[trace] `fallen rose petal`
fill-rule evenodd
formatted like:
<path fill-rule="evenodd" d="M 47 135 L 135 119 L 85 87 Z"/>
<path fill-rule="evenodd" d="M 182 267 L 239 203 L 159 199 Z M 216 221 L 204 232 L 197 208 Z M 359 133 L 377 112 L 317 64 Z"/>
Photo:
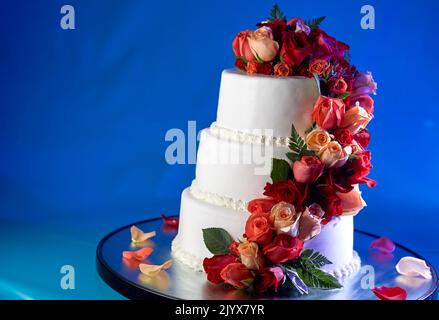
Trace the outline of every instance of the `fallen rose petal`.
<path fill-rule="evenodd" d="M 177 227 L 179 223 L 179 219 L 178 218 L 168 217 L 165 214 L 161 214 L 161 216 L 163 220 L 166 225 L 171 226 Z"/>
<path fill-rule="evenodd" d="M 376 287 L 372 289 L 371 289 L 376 296 L 381 300 L 406 300 L 407 298 L 407 294 L 405 290 L 403 288 L 399 287 L 393 287 L 379 286 L 381 287 Z"/>
<path fill-rule="evenodd" d="M 426 279 L 431 279 L 432 277 L 431 271 L 429 267 L 424 260 L 408 256 L 400 259 L 396 266 L 396 270 L 402 275 L 411 277 L 415 277 L 420 276 Z"/>
<path fill-rule="evenodd" d="M 382 252 L 389 253 L 393 252 L 395 249 L 395 244 L 389 238 L 385 237 L 381 237 L 377 239 L 373 240 L 369 248 L 372 249 L 376 249 Z"/>
<path fill-rule="evenodd" d="M 147 247 L 145 248 L 143 248 L 136 251 L 124 251 L 122 254 L 124 259 L 135 259 L 140 261 L 147 257 L 148 256 L 153 252 L 153 248 Z"/>
<path fill-rule="evenodd" d="M 133 243 L 141 242 L 145 241 L 155 236 L 156 234 L 156 232 L 154 231 L 145 233 L 142 230 L 135 226 L 132 226 L 130 230 L 131 232 L 131 239 Z"/>
<path fill-rule="evenodd" d="M 163 270 L 169 269 L 172 265 L 172 258 L 161 265 L 139 264 L 139 268 L 142 273 L 143 274 L 150 277 L 154 277 L 156 276 Z"/>

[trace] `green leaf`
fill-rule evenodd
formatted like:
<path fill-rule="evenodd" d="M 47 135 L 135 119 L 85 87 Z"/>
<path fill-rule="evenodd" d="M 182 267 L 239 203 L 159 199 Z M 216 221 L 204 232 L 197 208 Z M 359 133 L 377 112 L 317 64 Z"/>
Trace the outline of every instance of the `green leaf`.
<path fill-rule="evenodd" d="M 287 153 L 287 157 L 293 162 L 299 160 L 306 151 L 307 149 L 306 143 L 300 136 L 297 132 L 294 126 L 295 125 L 292 125 L 290 141 L 289 146 L 291 152 Z"/>
<path fill-rule="evenodd" d="M 279 20 L 285 20 L 286 18 L 284 14 L 282 12 L 277 4 L 276 5 L 275 3 L 270 12 L 270 16 L 268 20 L 270 21 Z"/>
<path fill-rule="evenodd" d="M 273 158 L 271 176 L 273 183 L 279 181 L 284 181 L 291 177 L 292 175 L 292 171 L 290 165 L 286 160 Z"/>
<path fill-rule="evenodd" d="M 301 268 L 297 268 L 296 270 L 299 276 L 307 286 L 315 288 L 324 289 L 332 289 L 341 288 L 341 285 L 335 277 L 320 270 L 315 268 L 311 268 L 305 269 Z"/>
<path fill-rule="evenodd" d="M 309 128 L 305 131 L 305 135 L 309 134 L 309 133 L 315 129 L 316 129 L 317 125 L 315 121 L 310 128 Z"/>
<path fill-rule="evenodd" d="M 350 93 L 349 92 L 345 92 L 345 93 L 338 96 L 337 97 L 337 98 L 345 100 L 343 99 L 345 99 L 350 96 Z"/>
<path fill-rule="evenodd" d="M 308 268 L 320 268 L 324 266 L 325 265 L 331 264 L 333 263 L 329 260 L 323 255 L 316 251 L 314 251 L 310 249 L 306 249 L 299 258 L 298 261 L 303 267 Z"/>
<path fill-rule="evenodd" d="M 225 230 L 221 228 L 208 228 L 203 230 L 203 239 L 205 244 L 207 248 L 212 254 L 217 255 L 225 254 L 230 253 L 228 249 L 233 241 L 233 240 L 229 233 Z"/>
<path fill-rule="evenodd" d="M 326 18 L 326 16 L 322 16 L 314 19 L 306 20 L 304 21 L 306 25 L 308 25 L 312 31 L 313 30 L 318 29 L 320 25 Z"/>

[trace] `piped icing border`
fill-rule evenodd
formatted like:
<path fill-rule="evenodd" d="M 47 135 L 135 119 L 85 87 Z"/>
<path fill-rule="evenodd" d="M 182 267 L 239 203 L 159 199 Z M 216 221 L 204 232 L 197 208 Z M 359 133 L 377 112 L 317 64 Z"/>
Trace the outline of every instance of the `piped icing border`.
<path fill-rule="evenodd" d="M 171 248 L 172 256 L 179 261 L 184 264 L 198 272 L 203 272 L 203 259 L 186 251 L 179 242 L 177 237 L 172 242 Z M 334 270 L 330 270 L 326 271 L 328 273 L 338 279 L 341 279 L 349 277 L 353 275 L 360 269 L 361 265 L 361 260 L 357 252 L 354 249 L 352 259 L 347 264 L 340 268 Z"/>
<path fill-rule="evenodd" d="M 235 210 L 236 211 L 243 212 L 247 213 L 247 204 L 245 201 L 236 199 L 230 197 L 224 196 L 206 191 L 198 187 L 196 180 L 193 181 L 189 189 L 190 193 L 197 199 L 203 201 L 207 203 L 226 208 Z"/>
<path fill-rule="evenodd" d="M 267 135 L 258 134 L 250 133 L 234 129 L 223 127 L 219 125 L 215 122 L 213 122 L 210 127 L 210 132 L 216 137 L 221 139 L 234 141 L 242 143 L 254 144 L 271 145 L 279 146 L 283 147 L 287 147 L 290 141 L 289 137 L 279 137 Z"/>

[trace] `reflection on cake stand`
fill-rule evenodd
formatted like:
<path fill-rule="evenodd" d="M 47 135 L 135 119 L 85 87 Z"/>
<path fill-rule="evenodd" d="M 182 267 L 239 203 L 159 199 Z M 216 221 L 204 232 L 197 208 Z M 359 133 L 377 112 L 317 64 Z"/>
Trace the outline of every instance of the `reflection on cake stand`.
<path fill-rule="evenodd" d="M 162 220 L 158 218 L 134 223 L 111 232 L 101 240 L 97 248 L 97 269 L 100 275 L 108 285 L 126 297 L 133 299 L 151 299 L 162 298 L 187 300 L 192 299 L 220 300 L 227 299 L 231 300 L 250 299 L 291 299 L 362 300 L 377 299 L 369 289 L 363 289 L 361 283 L 373 268 L 376 286 L 399 286 L 407 290 L 408 299 L 417 300 L 431 299 L 435 297 L 438 281 L 437 274 L 432 265 L 427 262 L 432 272 L 432 279 L 412 278 L 398 275 L 394 267 L 402 256 L 411 256 L 422 258 L 416 253 L 398 244 L 395 251 L 391 254 L 369 251 L 369 244 L 378 236 L 358 230 L 355 231 L 355 249 L 361 259 L 363 268 L 356 275 L 340 280 L 344 288 L 337 290 L 318 290 L 312 289 L 309 295 L 302 296 L 292 293 L 255 295 L 246 291 L 230 289 L 225 286 L 211 284 L 206 279 L 206 275 L 201 272 L 197 272 L 175 259 L 172 267 L 166 271 L 162 271 L 156 278 L 148 278 L 141 274 L 136 263 L 131 263 L 122 259 L 122 251 L 134 249 L 130 242 L 130 228 L 133 224 L 146 231 L 157 230 L 157 236 L 153 238 L 149 245 L 154 247 L 154 252 L 147 261 L 156 264 L 160 264 L 171 257 L 171 243 L 176 234 L 172 229 L 168 229 L 162 225 Z"/>

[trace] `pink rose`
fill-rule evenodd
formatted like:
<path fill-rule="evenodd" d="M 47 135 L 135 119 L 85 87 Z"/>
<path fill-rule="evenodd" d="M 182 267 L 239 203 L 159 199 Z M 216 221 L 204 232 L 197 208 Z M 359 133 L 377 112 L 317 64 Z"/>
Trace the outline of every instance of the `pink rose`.
<path fill-rule="evenodd" d="M 321 175 L 323 173 L 324 165 L 321 160 L 317 157 L 313 156 L 303 156 L 299 161 L 295 161 L 292 166 L 293 171 L 296 181 L 303 183 L 312 183 L 316 181 Z"/>
<path fill-rule="evenodd" d="M 300 239 L 284 233 L 277 235 L 273 242 L 267 245 L 263 249 L 263 253 L 269 261 L 276 264 L 281 263 L 298 258 L 301 254 L 303 249 L 304 242 Z"/>
<path fill-rule="evenodd" d="M 330 98 L 324 96 L 320 96 L 316 102 L 312 113 L 312 117 L 314 121 L 318 124 L 318 126 L 324 129 L 332 129 L 337 128 L 340 124 L 343 117 L 345 113 L 345 106 L 342 99 Z"/>
<path fill-rule="evenodd" d="M 358 103 L 363 108 L 370 114 L 373 114 L 374 108 L 374 100 L 368 95 L 362 95 L 355 98 L 356 99 L 351 99 L 351 107 L 353 107 Z"/>
<path fill-rule="evenodd" d="M 359 189 L 358 185 L 356 185 L 350 192 L 346 193 L 336 192 L 337 196 L 341 199 L 341 205 L 343 209 L 343 215 L 356 215 L 360 210 L 364 208 L 366 204 L 362 198 Z"/>
<path fill-rule="evenodd" d="M 220 273 L 221 278 L 227 283 L 238 289 L 244 289 L 250 286 L 254 279 L 254 275 L 244 264 L 236 262 L 237 263 L 231 263 L 226 266 Z"/>
<path fill-rule="evenodd" d="M 363 73 L 359 73 L 354 80 L 353 87 L 353 91 L 351 95 L 352 99 L 355 101 L 356 98 L 362 95 L 376 94 L 377 87 L 377 83 L 375 82 L 374 81 L 371 72 L 367 71 L 369 72 Z"/>
<path fill-rule="evenodd" d="M 269 62 L 273 60 L 276 56 L 279 49 L 279 44 L 273 40 L 273 35 L 271 31 L 268 27 L 261 27 L 250 35 L 248 39 L 248 42 L 254 56 L 265 62 Z"/>
<path fill-rule="evenodd" d="M 354 134 L 361 130 L 365 128 L 372 118 L 372 116 L 365 109 L 361 107 L 357 104 L 356 106 L 351 108 L 345 113 L 339 126 L 342 128 L 346 128 L 353 134 Z"/>
<path fill-rule="evenodd" d="M 234 39 L 232 45 L 233 50 L 236 57 L 243 57 L 247 60 L 252 62 L 255 58 L 250 46 L 249 41 L 250 36 L 252 35 L 254 31 L 249 30 L 245 30 L 238 33 L 236 37 Z"/>

